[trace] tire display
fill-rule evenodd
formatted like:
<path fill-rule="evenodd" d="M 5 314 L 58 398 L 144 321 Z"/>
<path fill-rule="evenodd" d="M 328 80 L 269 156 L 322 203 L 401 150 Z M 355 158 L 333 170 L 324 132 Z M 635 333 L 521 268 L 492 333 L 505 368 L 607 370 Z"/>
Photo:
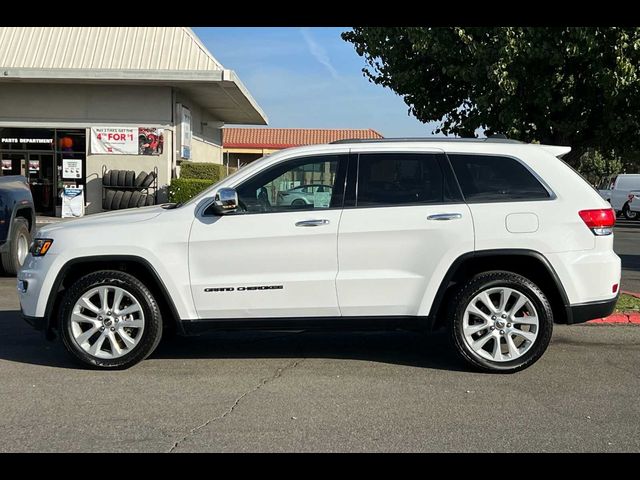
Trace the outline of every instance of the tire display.
<path fill-rule="evenodd" d="M 134 182 L 134 186 L 139 187 L 141 187 L 147 175 L 147 172 L 141 171 L 137 176 Z"/>
<path fill-rule="evenodd" d="M 126 173 L 124 186 L 129 187 L 133 187 L 134 185 L 135 180 L 136 176 L 134 171 L 127 171 Z"/>
<path fill-rule="evenodd" d="M 157 175 L 156 171 L 149 172 L 141 171 L 138 173 L 132 170 L 120 170 L 114 169 L 107 171 L 105 166 L 103 166 L 102 184 L 103 188 L 103 195 L 102 210 L 115 210 L 155 205 L 156 201 L 155 197 L 157 190 Z"/>
<path fill-rule="evenodd" d="M 130 208 L 137 207 L 138 203 L 142 194 L 140 191 L 134 191 L 132 194 L 128 205 L 127 208 Z"/>
<path fill-rule="evenodd" d="M 125 182 L 127 174 L 127 171 L 125 170 L 122 170 L 118 171 L 117 183 L 114 185 L 120 187 L 125 186 Z"/>
<path fill-rule="evenodd" d="M 142 193 L 137 204 L 137 207 L 142 207 L 146 205 L 147 196 L 149 195 Z"/>
<path fill-rule="evenodd" d="M 125 191 L 123 195 L 120 203 L 118 209 L 127 209 L 132 196 L 133 191 Z"/>
<path fill-rule="evenodd" d="M 150 172 L 145 178 L 143 181 L 141 186 L 144 188 L 148 187 L 154 182 L 155 178 L 155 174 L 154 172 Z"/>
<path fill-rule="evenodd" d="M 116 191 L 111 204 L 110 209 L 111 210 L 115 210 L 119 209 L 120 203 L 124 194 L 124 192 L 120 190 L 119 190 L 117 191 Z"/>
<path fill-rule="evenodd" d="M 116 191 L 114 190 L 110 189 L 106 190 L 103 202 L 103 209 L 106 210 L 110 210 Z"/>

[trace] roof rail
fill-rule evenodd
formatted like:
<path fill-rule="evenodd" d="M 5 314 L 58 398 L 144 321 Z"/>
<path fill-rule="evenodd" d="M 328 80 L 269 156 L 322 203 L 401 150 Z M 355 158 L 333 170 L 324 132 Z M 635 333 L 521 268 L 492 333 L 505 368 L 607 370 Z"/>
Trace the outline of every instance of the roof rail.
<path fill-rule="evenodd" d="M 367 143 L 378 143 L 401 142 L 435 142 L 488 143 L 494 143 L 523 144 L 524 142 L 497 136 L 484 138 L 459 138 L 437 137 L 417 137 L 395 138 L 363 139 L 344 139 L 331 142 L 329 144 Z"/>

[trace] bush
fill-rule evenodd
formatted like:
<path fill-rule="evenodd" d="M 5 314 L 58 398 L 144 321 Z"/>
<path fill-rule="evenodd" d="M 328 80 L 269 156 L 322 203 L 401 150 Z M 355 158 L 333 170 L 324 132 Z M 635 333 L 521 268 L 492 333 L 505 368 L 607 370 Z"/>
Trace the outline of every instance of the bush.
<path fill-rule="evenodd" d="M 180 178 L 178 179 L 172 179 L 169 188 L 169 201 L 177 203 L 185 202 L 215 183 L 215 181 L 208 179 Z"/>
<path fill-rule="evenodd" d="M 222 165 L 213 163 L 183 161 L 180 166 L 180 179 L 202 179 L 211 180 L 215 183 L 226 176 L 226 167 Z"/>

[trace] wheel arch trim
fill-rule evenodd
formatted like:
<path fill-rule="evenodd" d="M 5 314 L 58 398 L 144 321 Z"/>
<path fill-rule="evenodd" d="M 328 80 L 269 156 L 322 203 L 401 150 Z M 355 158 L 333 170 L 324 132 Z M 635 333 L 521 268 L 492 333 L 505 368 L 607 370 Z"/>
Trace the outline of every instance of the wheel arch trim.
<path fill-rule="evenodd" d="M 573 315 L 569 299 L 562 283 L 557 273 L 548 259 L 541 253 L 537 251 L 528 249 L 489 249 L 465 253 L 456 258 L 449 268 L 441 281 L 428 313 L 428 323 L 429 329 L 432 329 L 436 323 L 436 315 L 442 306 L 445 295 L 450 283 L 456 274 L 465 262 L 478 258 L 496 256 L 517 256 L 533 258 L 540 262 L 552 279 L 557 290 L 561 298 L 565 312 L 567 323 L 571 324 Z"/>
<path fill-rule="evenodd" d="M 64 263 L 58 272 L 49 292 L 45 309 L 45 330 L 48 336 L 51 332 L 53 325 L 53 310 L 57 300 L 59 291 L 63 281 L 71 268 L 79 264 L 98 262 L 131 262 L 136 263 L 145 269 L 150 273 L 168 306 L 178 328 L 180 328 L 181 322 L 181 318 L 176 307 L 173 297 L 169 296 L 169 291 L 161 277 L 151 263 L 145 258 L 135 255 L 96 255 L 73 258 Z"/>

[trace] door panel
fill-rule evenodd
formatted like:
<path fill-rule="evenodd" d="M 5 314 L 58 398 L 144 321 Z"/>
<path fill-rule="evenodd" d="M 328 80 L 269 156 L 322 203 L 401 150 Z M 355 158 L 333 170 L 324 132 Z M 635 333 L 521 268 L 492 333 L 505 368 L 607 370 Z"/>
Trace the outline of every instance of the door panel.
<path fill-rule="evenodd" d="M 334 155 L 289 160 L 260 173 L 236 187 L 244 213 L 215 216 L 202 215 L 194 222 L 190 236 L 189 259 L 192 295 L 200 319 L 229 318 L 299 317 L 339 316 L 335 282 L 337 271 L 337 234 L 341 212 L 347 158 Z M 332 192 L 324 191 L 315 193 L 309 201 L 296 204 L 286 199 L 292 189 L 318 183 L 332 187 Z"/>
<path fill-rule="evenodd" d="M 459 256 L 474 249 L 473 225 L 469 208 L 464 204 L 351 209 L 344 211 L 340 224 L 338 245 L 339 271 L 336 283 L 341 314 L 345 316 L 372 315 L 426 315 L 442 278 L 451 264 Z M 461 217 L 449 220 L 427 220 L 430 215 L 456 213 Z M 423 298 L 427 301 L 422 309 Z"/>

